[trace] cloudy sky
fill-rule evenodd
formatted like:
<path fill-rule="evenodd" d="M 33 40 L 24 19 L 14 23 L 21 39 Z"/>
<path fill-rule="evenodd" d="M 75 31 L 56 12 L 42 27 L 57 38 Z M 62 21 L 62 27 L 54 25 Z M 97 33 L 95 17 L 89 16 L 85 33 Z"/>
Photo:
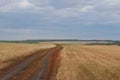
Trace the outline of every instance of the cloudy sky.
<path fill-rule="evenodd" d="M 0 0 L 0 40 L 15 40 L 34 39 L 99 39 L 104 40 L 102 39 L 120 40 L 120 0 Z"/>

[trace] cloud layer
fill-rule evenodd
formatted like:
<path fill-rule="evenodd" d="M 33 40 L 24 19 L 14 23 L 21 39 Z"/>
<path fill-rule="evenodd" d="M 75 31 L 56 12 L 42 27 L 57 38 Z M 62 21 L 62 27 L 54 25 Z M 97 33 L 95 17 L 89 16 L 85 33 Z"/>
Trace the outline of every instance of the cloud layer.
<path fill-rule="evenodd" d="M 55 38 L 70 38 L 89 39 L 96 39 L 94 38 L 101 39 L 110 39 L 114 38 L 115 39 L 119 39 L 117 35 L 119 34 L 120 36 L 120 32 L 118 31 L 117 30 L 120 25 L 120 1 L 118 0 L 92 0 L 45 0 L 1 0 L 0 5 L 0 25 L 1 31 L 0 29 L 1 36 L 0 34 L 1 38 L 0 39 L 8 39 L 7 36 L 8 38 L 7 34 L 12 35 L 14 34 L 13 39 L 16 39 L 17 35 L 14 35 L 19 32 L 21 32 L 19 34 L 20 38 L 25 39 L 32 38 L 30 37 L 39 38 Z M 107 32 L 108 29 L 113 30 L 113 29 L 116 31 Z M 22 38 L 22 35 L 27 36 Z M 22 34 L 25 33 L 27 32 L 27 34 Z M 98 31 L 96 30 L 97 28 L 98 30 Z M 29 32 L 30 30 L 30 33 L 28 33 Z M 105 34 L 107 35 L 102 35 Z M 5 35 L 4 37 L 2 36 Z"/>

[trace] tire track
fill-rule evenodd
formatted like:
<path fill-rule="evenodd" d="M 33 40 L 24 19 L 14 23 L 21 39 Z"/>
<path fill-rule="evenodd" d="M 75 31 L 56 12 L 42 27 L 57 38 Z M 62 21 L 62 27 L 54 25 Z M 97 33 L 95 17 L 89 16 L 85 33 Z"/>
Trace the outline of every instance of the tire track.
<path fill-rule="evenodd" d="M 17 66 L 15 65 L 16 67 L 9 71 L 8 72 L 8 73 L 2 76 L 0 76 L 0 80 L 22 80 L 20 79 L 25 80 L 47 80 L 45 79 L 46 77 L 48 67 L 51 63 L 50 60 L 54 55 L 55 54 L 61 50 L 62 48 L 61 46 L 57 46 L 57 47 L 49 49 L 43 50 L 38 52 L 34 55 L 27 58 L 20 62 Z M 34 76 L 28 76 L 29 74 L 24 74 L 30 71 L 31 69 L 31 72 L 32 72 L 32 69 L 34 70 L 33 72 L 35 73 L 32 73 L 30 73 Z M 27 76 L 29 77 L 25 78 L 23 77 Z M 39 79 L 42 77 L 44 79 Z M 49 76 L 48 74 L 47 76 Z M 23 74 L 25 75 L 22 75 Z"/>

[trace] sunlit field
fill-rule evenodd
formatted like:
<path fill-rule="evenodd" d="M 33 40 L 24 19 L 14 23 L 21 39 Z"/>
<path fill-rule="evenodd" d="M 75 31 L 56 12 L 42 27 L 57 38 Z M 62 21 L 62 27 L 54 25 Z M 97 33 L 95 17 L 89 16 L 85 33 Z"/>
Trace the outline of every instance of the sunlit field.
<path fill-rule="evenodd" d="M 101 46 L 95 45 L 97 46 L 90 45 L 92 46 L 84 45 L 75 45 L 69 44 L 71 45 L 63 45 L 64 48 L 62 52 L 60 58 L 61 56 L 61 61 L 60 66 L 58 70 L 58 73 L 55 80 L 120 80 L 120 46 Z"/>
<path fill-rule="evenodd" d="M 0 69 L 2 69 L 11 64 L 12 62 L 13 64 L 15 60 L 20 59 L 18 60 L 25 58 L 27 56 L 31 55 L 37 51 L 43 49 L 54 47 L 56 46 L 52 44 L 41 44 L 43 43 L 37 44 L 33 44 L 19 43 L 0 43 Z"/>

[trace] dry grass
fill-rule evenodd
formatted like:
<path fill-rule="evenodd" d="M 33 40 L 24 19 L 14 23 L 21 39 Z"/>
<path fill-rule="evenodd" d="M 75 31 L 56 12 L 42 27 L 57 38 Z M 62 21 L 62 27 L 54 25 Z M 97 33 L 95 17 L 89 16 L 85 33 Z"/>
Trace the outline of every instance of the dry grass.
<path fill-rule="evenodd" d="M 41 49 L 49 48 L 54 47 L 56 46 L 52 44 L 41 44 L 43 43 L 39 44 L 32 44 L 18 43 L 0 43 L 0 69 L 2 69 L 10 64 L 14 62 L 14 60 L 18 59 L 22 59 L 27 56 L 28 56 L 37 51 Z"/>
<path fill-rule="evenodd" d="M 59 68 L 58 73 L 56 77 L 56 80 L 120 80 L 120 46 L 93 46 L 77 45 L 63 45 L 64 47 L 63 52 L 61 54 L 61 66 Z"/>

